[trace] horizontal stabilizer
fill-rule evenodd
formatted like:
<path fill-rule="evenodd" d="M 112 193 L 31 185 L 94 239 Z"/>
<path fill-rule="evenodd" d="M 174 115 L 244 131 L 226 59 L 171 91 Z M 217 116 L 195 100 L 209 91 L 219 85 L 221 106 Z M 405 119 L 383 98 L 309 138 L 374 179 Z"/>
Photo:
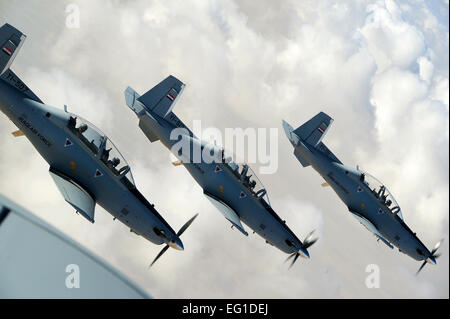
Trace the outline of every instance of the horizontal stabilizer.
<path fill-rule="evenodd" d="M 171 75 L 169 76 L 143 95 L 137 98 L 138 101 L 145 105 L 147 109 L 152 111 L 158 115 L 164 118 L 170 113 L 174 106 L 185 85 L 175 77 Z"/>
<path fill-rule="evenodd" d="M 303 150 L 299 148 L 295 148 L 294 150 L 294 154 L 295 156 L 299 161 L 303 167 L 307 167 L 310 166 L 310 162 L 303 156 L 302 152 Z"/>
<path fill-rule="evenodd" d="M 12 26 L 8 24 L 4 24 L 0 29 L 0 75 L 4 73 L 11 65 L 24 42 L 26 36 L 18 30 Z"/>
<path fill-rule="evenodd" d="M 321 111 L 320 113 L 315 116 L 311 119 L 296 129 L 292 132 L 305 142 L 315 147 L 319 144 L 324 136 L 328 130 L 333 121 L 331 117 Z"/>
<path fill-rule="evenodd" d="M 144 106 L 138 101 L 136 100 L 141 96 L 130 87 L 128 87 L 125 91 L 125 97 L 126 103 L 138 116 L 142 115 L 145 111 Z"/>
<path fill-rule="evenodd" d="M 75 208 L 77 212 L 81 214 L 92 223 L 94 223 L 95 202 L 91 195 L 82 187 L 68 177 L 63 174 L 58 172 L 51 168 L 49 172 L 58 188 L 66 201 Z"/>
<path fill-rule="evenodd" d="M 149 113 L 144 113 L 144 115 L 140 116 L 139 119 L 139 126 L 146 136 L 152 143 L 159 140 L 159 136 L 158 135 L 156 131 L 155 133 L 154 127 L 159 124 L 156 120 L 156 119 L 152 117 Z"/>
<path fill-rule="evenodd" d="M 213 195 L 212 195 L 205 191 L 204 194 L 210 201 L 224 216 L 227 220 L 231 222 L 234 227 L 235 227 L 246 236 L 248 236 L 248 234 L 245 230 L 240 221 L 240 219 L 236 212 L 230 207 L 218 198 Z"/>

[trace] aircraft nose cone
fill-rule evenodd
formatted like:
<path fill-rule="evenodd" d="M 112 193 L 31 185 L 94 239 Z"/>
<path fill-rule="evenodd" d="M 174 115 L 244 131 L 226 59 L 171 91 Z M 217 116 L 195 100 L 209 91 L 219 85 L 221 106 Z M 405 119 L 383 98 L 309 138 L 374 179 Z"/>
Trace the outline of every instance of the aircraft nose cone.
<path fill-rule="evenodd" d="M 436 265 L 436 260 L 433 256 L 429 256 L 431 257 L 428 257 L 427 261 L 428 263 Z"/>
<path fill-rule="evenodd" d="M 309 253 L 306 249 L 302 248 L 300 248 L 299 253 L 301 257 L 305 258 L 310 259 L 310 257 Z"/>
<path fill-rule="evenodd" d="M 171 248 L 182 251 L 184 250 L 184 247 L 182 242 L 178 237 L 177 239 L 170 241 L 168 244 Z"/>

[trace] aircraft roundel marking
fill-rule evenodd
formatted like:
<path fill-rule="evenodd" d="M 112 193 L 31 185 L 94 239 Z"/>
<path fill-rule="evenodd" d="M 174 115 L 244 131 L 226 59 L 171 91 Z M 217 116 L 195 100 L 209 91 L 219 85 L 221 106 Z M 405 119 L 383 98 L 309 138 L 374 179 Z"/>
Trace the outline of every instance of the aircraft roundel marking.
<path fill-rule="evenodd" d="M 73 144 L 72 141 L 70 141 L 67 137 L 66 140 L 64 147 L 68 147 L 72 145 Z"/>
<path fill-rule="evenodd" d="M 363 191 L 363 189 L 359 186 L 357 189 L 358 194 L 359 193 Z"/>
<path fill-rule="evenodd" d="M 217 165 L 215 169 L 215 173 L 217 173 L 223 170 Z"/>
<path fill-rule="evenodd" d="M 383 212 L 383 211 L 380 207 L 378 210 L 379 215 L 380 214 L 384 213 Z"/>
<path fill-rule="evenodd" d="M 247 195 L 242 191 L 241 190 L 239 197 L 241 199 L 245 198 Z"/>
<path fill-rule="evenodd" d="M 95 175 L 94 176 L 95 178 L 103 176 L 103 173 L 99 170 L 97 168 Z"/>

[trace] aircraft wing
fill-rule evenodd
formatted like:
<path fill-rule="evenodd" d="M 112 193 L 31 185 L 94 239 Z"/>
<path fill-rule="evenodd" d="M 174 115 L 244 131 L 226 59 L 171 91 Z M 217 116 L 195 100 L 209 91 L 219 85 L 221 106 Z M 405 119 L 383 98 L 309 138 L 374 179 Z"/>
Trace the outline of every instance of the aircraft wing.
<path fill-rule="evenodd" d="M 0 278 L 0 299 L 46 299 L 50 298 L 67 299 L 85 299 L 100 298 L 105 299 L 152 298 L 125 275 L 91 251 L 62 232 L 44 221 L 31 212 L 26 210 L 0 194 L 0 261 L 1 265 Z M 50 207 L 46 207 L 47 211 L 50 212 Z"/>
<path fill-rule="evenodd" d="M 384 243 L 390 248 L 393 249 L 393 247 L 387 239 L 383 237 L 383 236 L 378 230 L 376 226 L 368 220 L 356 212 L 352 210 L 349 209 L 349 210 L 357 220 L 371 232 L 379 239 Z"/>
<path fill-rule="evenodd" d="M 63 174 L 56 171 L 51 168 L 49 172 L 58 188 L 66 201 L 75 208 L 77 212 L 81 213 L 83 217 L 84 217 L 92 223 L 94 223 L 95 201 L 91 195 L 82 187 L 72 180 Z"/>
<path fill-rule="evenodd" d="M 218 198 L 213 195 L 208 193 L 209 192 L 204 191 L 204 194 L 210 201 L 224 216 L 227 220 L 231 222 L 233 226 L 234 226 L 241 232 L 246 236 L 248 236 L 248 234 L 245 230 L 240 221 L 240 219 L 236 212 L 230 207 Z"/>

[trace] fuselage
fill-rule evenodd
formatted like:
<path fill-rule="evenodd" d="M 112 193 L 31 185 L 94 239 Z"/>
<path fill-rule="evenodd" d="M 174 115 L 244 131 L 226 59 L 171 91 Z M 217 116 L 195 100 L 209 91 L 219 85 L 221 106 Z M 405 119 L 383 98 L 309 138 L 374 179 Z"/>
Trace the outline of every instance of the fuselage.
<path fill-rule="evenodd" d="M 7 83 L 0 81 L 0 108 L 9 118 L 25 135 L 40 154 L 47 161 L 51 168 L 69 177 L 75 181 L 91 194 L 95 201 L 117 219 L 123 223 L 133 231 L 155 244 L 161 244 L 178 238 L 173 230 L 154 208 L 139 192 L 127 176 L 117 174 L 104 162 L 100 159 L 100 155 L 94 153 L 91 147 L 81 140 L 74 127 L 70 127 L 69 122 L 72 115 L 62 110 L 34 101 Z M 166 234 L 166 238 L 161 238 L 161 229 Z"/>
<path fill-rule="evenodd" d="M 210 194 L 224 202 L 235 211 L 243 222 L 255 232 L 265 239 L 267 243 L 271 244 L 286 253 L 291 253 L 298 252 L 302 244 L 301 242 L 285 223 L 274 211 L 264 198 L 256 195 L 252 190 L 248 188 L 240 178 L 239 173 L 231 168 L 227 163 L 221 161 L 213 162 L 206 162 L 202 157 L 199 161 L 195 162 L 188 160 L 183 160 L 182 163 L 191 175 L 203 189 L 205 193 Z M 170 113 L 163 119 L 153 112 L 147 111 L 155 121 L 150 124 L 153 135 L 158 137 L 161 142 L 170 150 L 181 139 L 171 139 L 170 136 L 173 129 L 180 128 L 185 129 L 190 132 L 182 138 L 190 138 L 192 143 L 203 144 L 197 137 L 194 136 L 174 113 Z M 181 154 L 173 154 L 177 156 Z"/>
<path fill-rule="evenodd" d="M 304 159 L 322 176 L 348 208 L 367 228 L 375 233 L 382 240 L 395 246 L 402 252 L 417 260 L 422 260 L 426 259 L 430 256 L 430 252 L 404 222 L 398 213 L 401 210 L 389 205 L 378 196 L 378 192 L 370 188 L 369 184 L 365 181 L 364 173 L 344 165 L 332 159 L 332 157 L 325 155 L 328 149 L 320 150 L 300 140 L 298 145 L 294 145 L 296 152 Z"/>

